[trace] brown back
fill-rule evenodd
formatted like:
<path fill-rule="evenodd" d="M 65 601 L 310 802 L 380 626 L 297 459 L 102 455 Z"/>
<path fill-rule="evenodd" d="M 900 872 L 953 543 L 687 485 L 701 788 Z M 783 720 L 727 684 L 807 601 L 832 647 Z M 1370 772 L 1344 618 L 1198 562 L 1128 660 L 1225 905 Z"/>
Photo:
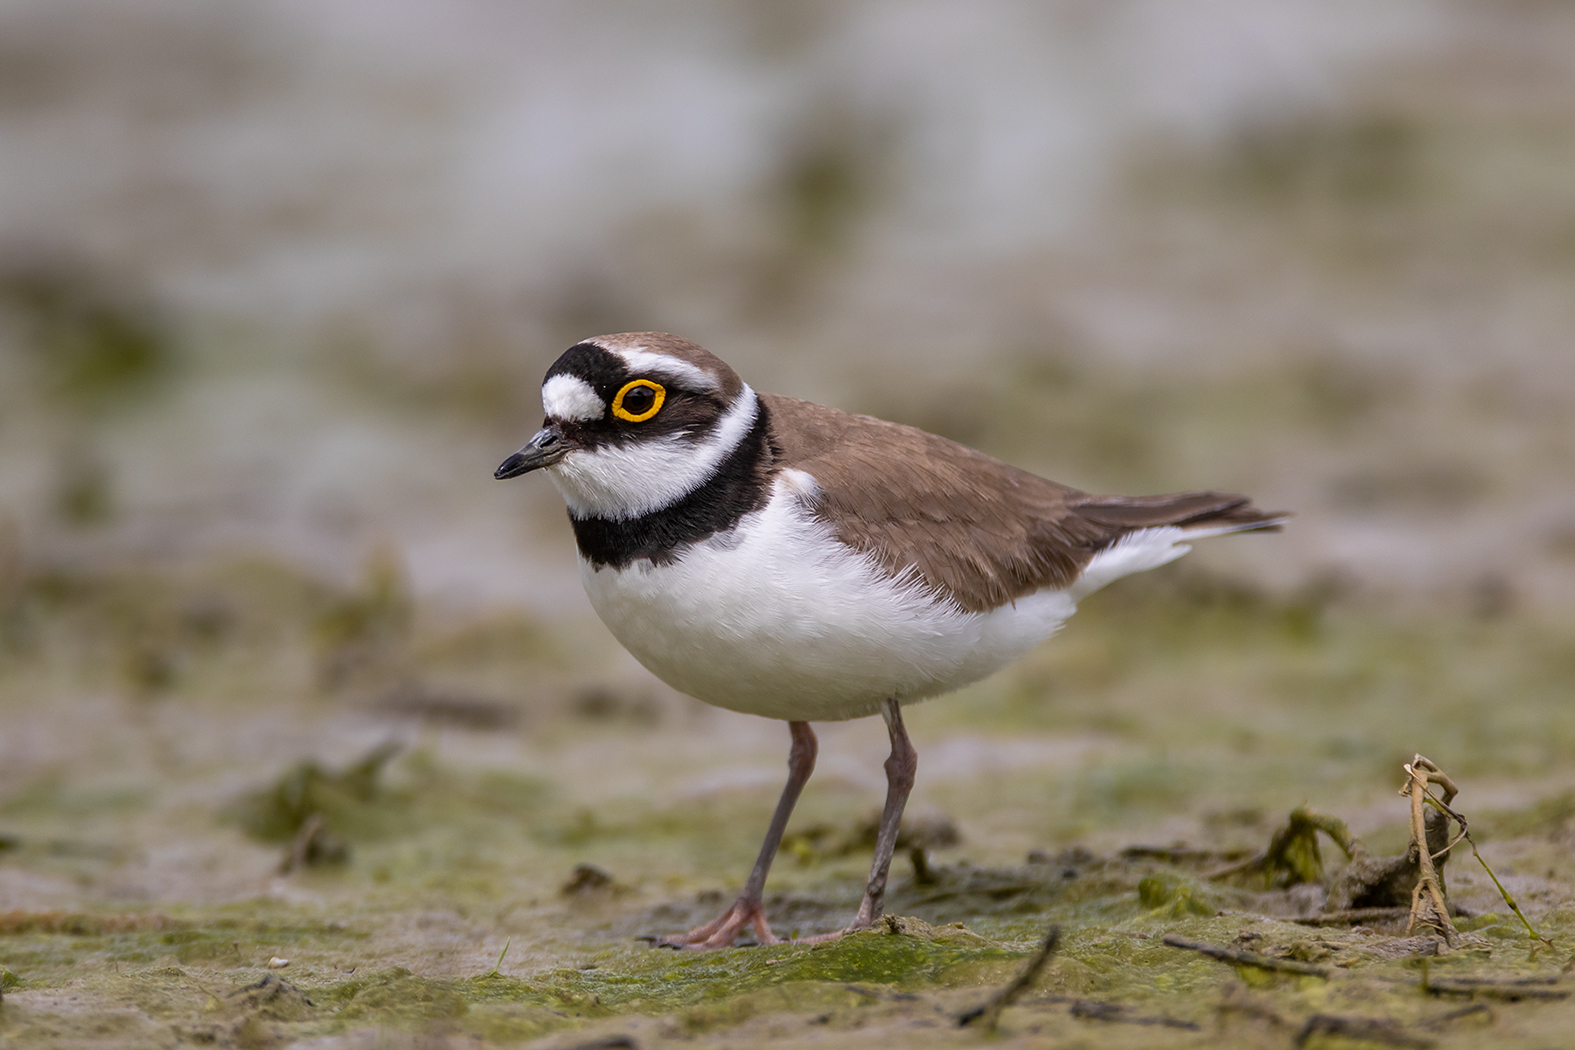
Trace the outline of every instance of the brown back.
<path fill-rule="evenodd" d="M 1046 586 L 1065 587 L 1079 575 L 1093 555 L 1129 531 L 1156 525 L 1226 525 L 1273 528 L 1277 517 L 1254 509 L 1245 497 L 1206 492 L 1146 497 L 1093 496 L 1032 475 L 967 447 L 917 429 L 780 396 L 761 395 L 772 418 L 773 469 L 796 468 L 815 477 L 823 493 L 815 509 L 844 543 L 872 556 L 893 575 L 911 570 L 933 589 L 969 611 L 986 611 Z"/>

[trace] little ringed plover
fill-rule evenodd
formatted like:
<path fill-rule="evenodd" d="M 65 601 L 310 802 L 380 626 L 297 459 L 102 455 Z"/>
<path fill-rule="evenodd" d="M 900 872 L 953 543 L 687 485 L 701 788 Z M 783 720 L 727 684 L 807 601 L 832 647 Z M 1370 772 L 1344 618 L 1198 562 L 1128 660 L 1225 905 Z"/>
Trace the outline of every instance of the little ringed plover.
<path fill-rule="evenodd" d="M 916 755 L 904 729 L 901 705 L 955 690 L 999 670 L 1057 631 L 1084 596 L 1125 575 L 1161 566 L 1186 553 L 1193 538 L 1278 528 L 1289 515 L 1259 511 L 1246 497 L 1210 492 L 1133 497 L 1091 495 L 1038 477 L 951 441 L 907 426 L 752 390 L 728 365 L 691 341 L 661 332 L 593 337 L 570 348 L 549 368 L 541 391 L 546 417 L 540 430 L 494 472 L 500 480 L 543 469 L 566 501 L 578 547 L 582 582 L 594 608 L 618 640 L 650 671 L 674 688 L 715 706 L 789 722 L 789 776 L 754 868 L 736 902 L 717 920 L 662 942 L 677 947 L 727 946 L 748 925 L 762 942 L 775 942 L 762 906 L 764 884 L 790 813 L 814 765 L 818 745 L 808 723 L 882 714 L 889 733 L 888 790 L 866 892 L 850 930 L 878 919 L 900 820 L 916 772 Z"/>

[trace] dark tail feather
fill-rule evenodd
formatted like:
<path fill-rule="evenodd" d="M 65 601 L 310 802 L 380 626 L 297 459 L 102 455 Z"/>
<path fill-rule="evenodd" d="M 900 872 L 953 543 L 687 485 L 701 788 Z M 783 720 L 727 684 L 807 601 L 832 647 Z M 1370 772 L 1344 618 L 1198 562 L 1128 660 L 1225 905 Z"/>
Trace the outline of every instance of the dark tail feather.
<path fill-rule="evenodd" d="M 1122 533 L 1143 528 L 1162 526 L 1197 528 L 1200 532 L 1277 531 L 1292 514 L 1284 511 L 1266 512 L 1254 507 L 1248 497 L 1211 491 L 1137 497 L 1091 496 L 1075 504 L 1072 509 L 1078 516 L 1096 524 Z"/>

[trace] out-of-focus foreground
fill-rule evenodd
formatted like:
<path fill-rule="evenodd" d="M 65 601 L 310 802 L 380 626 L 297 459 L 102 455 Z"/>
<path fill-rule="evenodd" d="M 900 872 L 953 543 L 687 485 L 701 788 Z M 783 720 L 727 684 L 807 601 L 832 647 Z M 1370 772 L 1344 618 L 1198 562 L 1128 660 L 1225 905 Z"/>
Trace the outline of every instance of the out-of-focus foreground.
<path fill-rule="evenodd" d="M 1400 980 L 1406 938 L 1271 922 L 1320 905 L 1217 888 L 1183 861 L 1259 847 L 1298 802 L 1341 814 L 1376 849 L 1405 845 L 1399 764 L 1421 750 L 1459 780 L 1475 837 L 1553 950 L 1480 913 L 1466 946 L 1433 966 L 1554 973 L 1575 946 L 1575 707 L 1575 179 L 1575 14 L 1559 3 L 1054 3 L 515 4 L 500 0 L 362 3 L 18 0 L 0 9 L 0 1034 L 23 1045 L 585 1039 L 585 1024 L 647 1044 L 694 1038 L 823 1046 L 974 1043 L 943 1015 L 1012 973 L 1051 919 L 1070 931 L 1041 988 L 1004 1017 L 1007 1031 L 1174 1046 L 1180 1029 L 1117 1015 L 1205 1025 L 1211 1042 L 1289 1040 L 1319 1011 L 1372 1014 L 1395 1039 L 1543 1041 L 1572 1023 L 1562 999 L 1533 997 L 1445 1022 L 1443 1005 L 1289 986 L 1250 990 L 1221 967 L 1156 946 L 1174 928 Z M 500 486 L 489 473 L 538 423 L 540 374 L 578 337 L 659 328 L 698 339 L 758 387 L 910 422 L 1091 491 L 1236 490 L 1299 514 L 1285 534 L 1223 541 L 1090 600 L 1061 636 L 1009 673 L 911 713 L 920 762 L 915 828 L 932 828 L 931 872 L 903 870 L 891 909 L 973 931 L 687 958 L 634 942 L 708 917 L 743 876 L 781 779 L 786 730 L 674 696 L 621 654 L 582 598 L 560 500 L 540 478 Z M 832 726 L 773 883 L 783 929 L 829 930 L 859 897 L 864 814 L 879 805 L 882 727 Z M 1453 861 L 1449 890 L 1471 912 L 1505 910 L 1487 877 Z"/>

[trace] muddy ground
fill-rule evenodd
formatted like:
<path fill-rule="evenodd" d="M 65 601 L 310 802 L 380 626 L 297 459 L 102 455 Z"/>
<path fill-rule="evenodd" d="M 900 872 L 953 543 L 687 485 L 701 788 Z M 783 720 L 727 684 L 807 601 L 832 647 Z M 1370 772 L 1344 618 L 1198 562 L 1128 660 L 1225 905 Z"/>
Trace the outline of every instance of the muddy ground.
<path fill-rule="evenodd" d="M 749 946 L 702 954 L 653 949 L 643 938 L 679 931 L 720 911 L 747 869 L 782 775 L 787 733 L 777 724 L 712 710 L 619 671 L 610 641 L 515 614 L 456 624 L 409 599 L 392 564 L 374 560 L 358 587 L 339 590 L 256 560 L 170 575 L 22 576 L 8 590 L 4 785 L 0 797 L 0 958 L 6 986 L 0 1032 L 15 1046 L 338 1045 L 974 1045 L 988 1037 L 956 1021 L 1020 972 L 1054 923 L 1062 942 L 1038 980 L 999 1016 L 998 1041 L 1129 1046 L 1312 1044 L 1337 1037 L 1401 1046 L 1553 1046 L 1575 1022 L 1565 969 L 1575 950 L 1575 718 L 1568 705 L 1571 633 L 1511 612 L 1403 616 L 1325 591 L 1278 599 L 1179 564 L 1090 599 L 1065 635 L 1001 677 L 910 711 L 921 764 L 910 824 L 932 844 L 919 864 L 899 853 L 886 925 L 830 944 Z M 1402 854 L 1408 841 L 1403 765 L 1415 751 L 1444 758 L 1480 850 L 1545 942 L 1533 939 L 1462 844 L 1444 870 L 1461 937 L 1453 947 L 1407 929 L 1403 911 L 1312 925 L 1345 867 L 1339 848 L 1321 839 L 1322 883 L 1279 873 L 1211 878 L 1266 846 L 1298 804 L 1344 819 L 1375 856 Z M 871 720 L 823 728 L 821 768 L 804 796 L 768 892 L 777 930 L 802 936 L 838 928 L 856 907 L 881 788 L 882 728 Z M 1168 934 L 1324 968 L 1320 977 L 1222 962 L 1162 942 Z"/>

